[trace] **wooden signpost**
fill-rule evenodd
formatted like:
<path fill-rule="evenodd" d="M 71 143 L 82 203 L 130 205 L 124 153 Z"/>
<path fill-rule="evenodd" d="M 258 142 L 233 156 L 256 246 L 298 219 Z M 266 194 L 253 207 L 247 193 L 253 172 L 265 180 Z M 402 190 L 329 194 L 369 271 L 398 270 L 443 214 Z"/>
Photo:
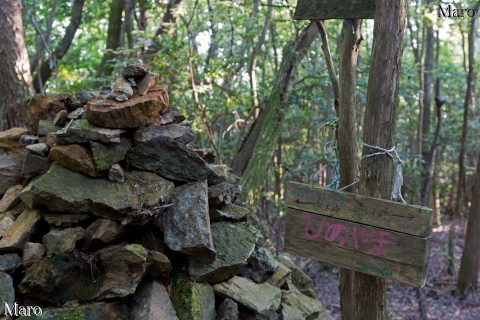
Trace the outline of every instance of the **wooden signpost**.
<path fill-rule="evenodd" d="M 362 196 L 354 194 L 313 187 L 304 184 L 289 182 L 287 189 L 287 223 L 285 239 L 285 249 L 297 254 L 319 260 L 326 261 L 336 266 L 402 282 L 417 287 L 423 287 L 426 279 L 428 264 L 430 239 L 433 217 L 432 210 L 428 208 L 403 204 L 396 202 Z"/>
<path fill-rule="evenodd" d="M 316 20 L 339 19 L 373 19 L 375 11 L 375 0 L 298 0 L 294 18 L 298 20 Z"/>

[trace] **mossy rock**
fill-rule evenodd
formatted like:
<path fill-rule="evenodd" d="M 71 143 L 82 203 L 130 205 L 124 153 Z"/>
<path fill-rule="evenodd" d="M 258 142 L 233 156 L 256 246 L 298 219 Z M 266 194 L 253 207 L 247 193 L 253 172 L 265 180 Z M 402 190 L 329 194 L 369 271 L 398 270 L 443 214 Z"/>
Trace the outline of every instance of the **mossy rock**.
<path fill-rule="evenodd" d="M 19 320 L 128 320 L 128 313 L 126 305 L 121 305 L 114 303 L 94 303 L 96 304 L 81 305 L 76 307 L 60 308 L 48 308 L 42 310 L 42 315 L 36 316 L 37 315 L 18 317 Z"/>
<path fill-rule="evenodd" d="M 212 287 L 207 283 L 198 283 L 191 281 L 185 273 L 176 273 L 173 277 L 171 299 L 177 314 L 179 320 L 211 320 L 215 319 L 215 296 Z"/>

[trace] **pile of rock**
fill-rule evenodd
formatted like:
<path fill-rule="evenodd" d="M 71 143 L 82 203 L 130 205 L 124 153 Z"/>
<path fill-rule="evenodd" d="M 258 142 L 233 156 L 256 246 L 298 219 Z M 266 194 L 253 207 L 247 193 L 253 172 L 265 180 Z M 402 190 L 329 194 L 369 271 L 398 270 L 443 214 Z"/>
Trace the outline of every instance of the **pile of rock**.
<path fill-rule="evenodd" d="M 229 172 L 228 167 L 207 163 L 204 150 L 196 150 L 188 145 L 195 139 L 192 130 L 178 110 L 169 107 L 167 89 L 156 84 L 157 77 L 149 73 L 141 63 L 125 67 L 122 79 L 118 79 L 110 90 L 98 93 L 84 92 L 80 95 L 59 95 L 33 98 L 25 107 L 27 129 L 16 128 L 0 133 L 0 195 L 4 194 L 0 201 L 0 296 L 9 306 L 40 306 L 43 314 L 36 319 L 151 319 L 197 319 L 202 320 L 225 319 L 329 319 L 323 307 L 315 298 L 312 281 L 286 256 L 275 257 L 270 241 L 264 237 L 249 217 L 249 209 L 237 199 L 241 189 L 238 178 Z M 18 315 L 29 310 L 18 307 Z M 1 303 L 0 315 L 6 311 Z"/>

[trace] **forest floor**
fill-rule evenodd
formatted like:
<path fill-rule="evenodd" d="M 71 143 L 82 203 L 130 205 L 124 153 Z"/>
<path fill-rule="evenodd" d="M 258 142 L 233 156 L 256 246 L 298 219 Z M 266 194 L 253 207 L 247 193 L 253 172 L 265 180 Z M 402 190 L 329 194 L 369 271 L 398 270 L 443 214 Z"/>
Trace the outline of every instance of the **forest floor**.
<path fill-rule="evenodd" d="M 463 297 L 455 294 L 456 278 L 448 275 L 446 271 L 447 259 L 446 253 L 450 223 L 446 222 L 442 226 L 434 227 L 433 231 L 430 256 L 429 271 L 426 285 L 423 289 L 427 299 L 428 319 L 441 320 L 445 319 L 452 320 L 480 320 L 480 290 Z M 295 259 L 315 281 L 319 299 L 325 306 L 334 319 L 341 319 L 340 308 L 340 302 L 338 286 L 339 282 L 339 273 L 337 268 L 326 268 L 319 263 L 306 259 Z M 415 288 L 393 281 L 389 281 L 387 295 L 389 320 L 410 320 L 419 319 L 419 311 Z M 456 267 L 458 271 L 464 243 L 465 222 L 463 222 L 456 228 Z"/>

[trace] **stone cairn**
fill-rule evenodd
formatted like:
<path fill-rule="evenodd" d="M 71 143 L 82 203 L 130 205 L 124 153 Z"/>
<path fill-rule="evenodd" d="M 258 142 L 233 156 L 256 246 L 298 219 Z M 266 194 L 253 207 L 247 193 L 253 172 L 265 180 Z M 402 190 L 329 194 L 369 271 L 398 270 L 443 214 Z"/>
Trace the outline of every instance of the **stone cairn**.
<path fill-rule="evenodd" d="M 74 95 L 66 94 L 32 97 L 21 111 L 28 128 L 14 128 L 0 133 L 0 204 L 0 316 L 10 310 L 23 319 L 156 320 L 273 319 L 296 320 L 330 318 L 316 298 L 313 283 L 286 255 L 275 256 L 270 241 L 263 236 L 247 207 L 237 199 L 241 189 L 238 177 L 231 174 L 226 166 L 211 164 L 212 154 L 190 147 L 195 135 L 179 110 L 169 107 L 167 87 L 157 85 L 158 77 L 148 71 L 142 63 L 128 65 L 123 72 L 123 76 L 102 92 L 84 91 Z M 40 306 L 43 314 L 34 316 L 34 309 L 28 306 Z"/>

